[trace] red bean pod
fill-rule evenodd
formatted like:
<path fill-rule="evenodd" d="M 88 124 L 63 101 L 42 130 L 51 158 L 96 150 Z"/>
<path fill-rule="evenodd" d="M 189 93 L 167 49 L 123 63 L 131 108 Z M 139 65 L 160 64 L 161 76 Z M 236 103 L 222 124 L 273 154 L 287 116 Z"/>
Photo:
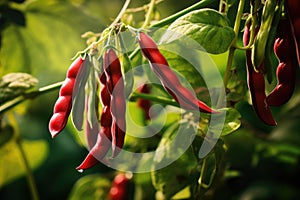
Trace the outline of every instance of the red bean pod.
<path fill-rule="evenodd" d="M 271 106 L 279 106 L 285 104 L 291 97 L 293 93 L 295 87 L 297 70 L 297 60 L 296 49 L 293 38 L 291 29 L 288 20 L 281 20 L 279 23 L 277 32 L 278 36 L 274 44 L 274 51 L 279 61 L 279 65 L 278 65 L 276 73 L 278 82 L 276 86 L 267 97 L 267 104 Z"/>
<path fill-rule="evenodd" d="M 110 148 L 111 146 L 112 134 L 111 136 L 112 117 L 110 109 L 110 94 L 108 90 L 107 84 L 107 79 L 105 73 L 103 72 L 100 76 L 100 81 L 102 85 L 100 93 L 101 97 L 101 101 L 103 108 L 102 107 L 102 112 L 100 120 L 100 130 L 97 136 L 97 140 L 95 144 L 91 149 L 89 153 L 86 157 L 84 161 L 75 169 L 80 170 L 84 170 L 92 167 L 98 163 L 106 154 Z"/>
<path fill-rule="evenodd" d="M 109 199 L 112 200 L 126 200 L 128 195 L 128 189 L 130 182 L 130 180 L 125 174 L 121 173 L 116 175 L 112 183 L 109 193 Z"/>
<path fill-rule="evenodd" d="M 285 0 L 285 8 L 286 8 L 289 19 L 292 29 L 294 38 L 296 45 L 296 49 L 298 61 L 298 65 L 300 66 L 300 11 L 300 1 L 298 0 Z"/>
<path fill-rule="evenodd" d="M 146 33 L 140 32 L 138 39 L 139 40 L 139 44 L 143 54 L 149 62 L 152 69 L 156 75 L 157 75 L 166 91 L 177 101 L 182 108 L 190 110 L 199 110 L 206 113 L 217 113 L 213 109 L 208 106 L 203 102 L 197 99 L 195 95 L 189 90 L 182 85 L 179 79 L 169 66 L 167 61 L 163 55 L 162 55 L 157 46 L 150 36 L 149 37 Z"/>
<path fill-rule="evenodd" d="M 126 109 L 126 103 L 124 87 L 124 80 L 122 75 L 121 66 L 120 62 L 116 53 L 113 49 L 109 48 L 105 53 L 103 57 L 104 67 L 104 71 L 106 75 L 107 79 L 107 86 L 110 93 L 111 101 L 110 106 L 111 104 L 112 126 L 111 130 L 112 134 L 112 147 L 113 157 L 115 157 L 120 151 L 123 146 L 126 129 L 125 113 Z"/>
<path fill-rule="evenodd" d="M 137 102 L 138 107 L 142 109 L 144 113 L 145 119 L 148 120 L 150 119 L 150 115 L 149 111 L 151 107 L 151 101 L 144 99 L 138 99 Z M 151 90 L 151 86 L 148 84 L 145 84 L 141 85 L 138 89 L 137 88 L 138 92 L 142 93 L 149 94 Z"/>
<path fill-rule="evenodd" d="M 49 130 L 53 138 L 62 131 L 65 127 L 67 123 L 72 107 L 72 95 L 76 77 L 82 64 L 85 61 L 80 57 L 78 57 L 70 66 L 67 72 L 66 78 L 60 89 L 59 96 L 59 97 L 54 106 L 54 110 L 53 115 L 50 120 L 49 123 Z"/>
<path fill-rule="evenodd" d="M 246 50 L 246 62 L 247 68 L 248 82 L 248 86 L 250 91 L 253 107 L 257 115 L 265 124 L 273 126 L 277 124 L 273 117 L 270 109 L 266 102 L 265 85 L 265 83 L 264 74 L 260 72 L 255 72 L 253 64 L 251 60 L 251 50 Z M 250 34 L 250 25 L 248 24 L 245 28 L 243 38 L 244 45 L 247 46 L 249 42 Z"/>

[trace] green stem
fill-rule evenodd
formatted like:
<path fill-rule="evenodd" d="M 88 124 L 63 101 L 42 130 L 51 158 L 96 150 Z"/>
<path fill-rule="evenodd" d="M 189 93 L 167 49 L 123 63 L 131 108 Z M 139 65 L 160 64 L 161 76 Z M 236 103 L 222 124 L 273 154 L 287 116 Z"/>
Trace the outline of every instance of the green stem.
<path fill-rule="evenodd" d="M 139 12 L 144 11 L 151 5 L 148 4 L 140 7 L 134 8 L 128 8 L 126 11 L 126 13 L 135 13 Z M 156 5 L 164 1 L 165 0 L 155 0 L 155 3 Z"/>
<path fill-rule="evenodd" d="M 16 144 L 21 155 L 22 161 L 23 161 L 26 173 L 26 175 L 29 187 L 31 194 L 32 200 L 39 200 L 38 192 L 37 189 L 33 174 L 32 173 L 27 157 L 22 145 L 21 140 L 21 139 L 18 135 L 16 138 Z"/>
<path fill-rule="evenodd" d="M 134 101 L 139 98 L 148 100 L 156 102 L 167 105 L 171 105 L 173 106 L 180 107 L 178 103 L 174 100 L 173 100 L 166 98 L 158 96 L 156 96 L 149 94 L 133 92 L 133 93 L 130 98 L 131 101 Z"/>
<path fill-rule="evenodd" d="M 114 26 L 115 24 L 119 22 L 123 15 L 126 11 L 126 10 L 129 5 L 131 0 L 126 0 L 121 10 L 118 15 L 110 26 Z"/>
<path fill-rule="evenodd" d="M 171 23 L 177 19 L 178 18 L 194 10 L 203 8 L 208 7 L 206 6 L 213 4 L 211 3 L 218 2 L 215 0 L 203 0 L 189 7 L 174 14 L 155 23 L 150 26 L 151 27 L 162 27 Z"/>
<path fill-rule="evenodd" d="M 28 99 L 32 99 L 40 95 L 51 91 L 60 88 L 63 82 L 58 82 L 44 87 L 42 87 L 35 91 L 29 92 L 26 93 L 22 95 L 17 97 L 10 101 L 0 106 L 0 114 L 15 106 L 24 101 Z"/>
<path fill-rule="evenodd" d="M 233 62 L 234 54 L 236 49 L 235 47 L 236 45 L 239 32 L 240 25 L 243 13 L 245 2 L 245 0 L 240 0 L 235 21 L 234 27 L 235 37 L 233 40 L 231 47 L 230 47 L 227 61 L 225 73 L 223 79 L 223 83 L 225 88 L 227 88 L 227 86 Z M 222 97 L 225 96 L 227 96 L 223 93 L 227 91 L 221 90 L 221 93 L 219 97 L 217 107 L 220 105 L 222 105 L 223 100 Z"/>
<path fill-rule="evenodd" d="M 142 26 L 142 28 L 144 28 L 149 25 L 151 20 L 151 16 L 153 12 L 155 4 L 155 0 L 151 0 L 151 2 L 150 2 L 148 10 L 146 14 L 145 20 Z"/>
<path fill-rule="evenodd" d="M 203 180 L 204 178 L 205 172 L 206 174 L 207 162 L 207 158 L 206 156 L 203 160 L 203 162 L 201 168 L 200 177 L 198 181 L 200 188 L 204 187 L 205 189 L 205 185 L 206 185 Z"/>

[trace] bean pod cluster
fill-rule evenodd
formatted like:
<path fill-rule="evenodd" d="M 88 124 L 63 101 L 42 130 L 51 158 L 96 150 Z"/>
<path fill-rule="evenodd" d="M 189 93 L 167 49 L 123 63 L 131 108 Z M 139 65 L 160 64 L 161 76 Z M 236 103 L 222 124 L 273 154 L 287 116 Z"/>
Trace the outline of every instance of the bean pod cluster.
<path fill-rule="evenodd" d="M 263 73 L 259 71 L 255 71 L 254 68 L 251 58 L 251 50 L 246 50 L 246 62 L 247 68 L 248 82 L 248 86 L 250 91 L 253 107 L 258 116 L 262 121 L 268 125 L 276 125 L 276 123 L 272 115 L 270 108 L 266 103 L 265 82 L 264 77 L 264 73 Z M 245 46 L 247 46 L 249 42 L 250 36 L 250 24 L 248 24 L 245 28 L 244 32 L 243 41 Z"/>
<path fill-rule="evenodd" d="M 101 89 L 100 93 L 102 106 L 102 112 L 100 120 L 100 131 L 99 131 L 96 143 L 80 166 L 77 167 L 77 170 L 84 170 L 89 168 L 93 166 L 103 159 L 103 158 L 111 147 L 113 156 L 113 157 L 117 156 L 123 146 L 126 129 L 125 115 L 126 105 L 124 89 L 124 82 L 120 62 L 116 53 L 111 47 L 104 53 L 103 62 L 103 70 L 100 76 Z"/>
<path fill-rule="evenodd" d="M 259 66 L 254 66 L 253 61 L 254 56 L 250 53 L 265 52 L 265 48 L 259 48 L 255 45 L 261 43 L 262 38 L 255 38 L 254 50 L 256 46 L 256 51 L 246 50 L 246 59 L 248 79 L 248 85 L 251 95 L 252 103 L 255 111 L 258 116 L 265 124 L 273 126 L 277 124 L 273 117 L 270 106 L 280 106 L 288 102 L 292 96 L 295 88 L 297 70 L 299 67 L 300 62 L 299 57 L 300 35 L 300 16 L 299 12 L 300 6 L 300 1 L 292 0 L 286 0 L 282 5 L 280 1 L 268 1 L 271 6 L 272 3 L 272 9 L 274 12 L 277 7 L 276 13 L 278 14 L 271 13 L 267 10 L 261 15 L 274 16 L 273 22 L 268 20 L 269 24 L 272 22 L 275 40 L 273 43 L 273 50 L 277 58 L 278 62 L 277 70 L 276 71 L 277 83 L 275 87 L 270 93 L 266 95 L 265 88 L 265 82 L 264 77 L 267 72 L 263 70 L 270 69 L 270 66 L 263 66 L 270 63 L 263 60 Z M 248 23 L 245 28 L 244 33 L 244 45 L 247 46 L 249 42 L 250 34 L 250 23 Z M 268 39 L 272 39 L 272 36 L 266 31 L 258 25 L 259 26 L 253 28 L 258 32 L 265 35 L 270 35 Z M 286 10 L 286 16 L 282 15 L 282 10 Z M 281 9 L 283 5 L 286 9 Z M 264 26 L 262 22 L 260 26 Z M 257 69 L 264 69 L 262 70 L 255 70 Z"/>
<path fill-rule="evenodd" d="M 121 63 L 114 47 L 107 46 L 101 54 L 100 59 L 96 59 L 92 54 L 85 55 L 85 61 L 80 57 L 72 64 L 67 73 L 67 78 L 62 86 L 60 90 L 60 95 L 54 107 L 54 113 L 49 123 L 49 129 L 54 138 L 65 126 L 72 108 L 72 102 L 74 102 L 72 117 L 75 126 L 79 131 L 82 126 L 84 118 L 87 118 L 86 123 L 86 134 L 88 146 L 90 150 L 83 162 L 76 169 L 81 171 L 92 167 L 104 159 L 111 149 L 111 159 L 115 158 L 121 151 L 123 147 L 126 131 L 126 98 L 127 94 L 124 76 L 122 69 Z M 209 113 L 218 113 L 201 101 L 196 98 L 195 94 L 180 83 L 179 79 L 169 66 L 167 61 L 160 51 L 152 38 L 144 32 L 137 33 L 138 43 L 144 57 L 149 61 L 151 68 L 160 80 L 164 88 L 177 102 L 184 109 Z M 145 110 L 145 119 L 150 119 L 149 111 L 151 104 L 150 100 L 139 99 L 137 104 Z M 146 93 L 150 93 L 150 85 L 144 85 L 139 92 Z M 92 68 L 91 66 L 95 61 L 99 63 L 101 67 Z M 96 102 L 100 102 L 102 108 L 99 114 Z M 99 90 L 101 95 L 92 94 Z M 82 65 L 87 61 L 90 65 Z M 95 81 L 95 74 L 97 74 L 97 80 Z M 91 87 L 91 83 L 96 85 Z M 86 114 L 82 111 L 86 110 Z M 86 70 L 81 68 L 87 68 Z"/>

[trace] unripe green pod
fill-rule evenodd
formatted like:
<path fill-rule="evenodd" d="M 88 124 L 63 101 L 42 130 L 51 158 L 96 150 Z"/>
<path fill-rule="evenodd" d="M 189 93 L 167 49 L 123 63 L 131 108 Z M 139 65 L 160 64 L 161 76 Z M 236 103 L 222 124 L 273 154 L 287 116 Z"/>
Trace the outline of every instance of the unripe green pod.
<path fill-rule="evenodd" d="M 255 71 L 264 72 L 264 69 L 259 66 L 263 66 L 262 65 L 265 55 L 266 46 L 268 39 L 271 27 L 272 27 L 272 23 L 276 7 L 278 1 L 276 0 L 266 0 L 264 8 L 262 14 L 262 16 L 260 28 L 255 39 L 253 48 L 252 50 L 251 59 L 254 66 Z"/>

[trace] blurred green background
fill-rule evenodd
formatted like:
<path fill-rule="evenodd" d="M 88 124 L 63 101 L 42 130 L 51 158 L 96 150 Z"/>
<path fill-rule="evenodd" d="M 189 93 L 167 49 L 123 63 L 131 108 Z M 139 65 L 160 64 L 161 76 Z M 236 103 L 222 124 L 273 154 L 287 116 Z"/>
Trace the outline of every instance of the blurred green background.
<path fill-rule="evenodd" d="M 113 21 L 122 6 L 123 1 L 117 0 L 27 0 L 23 2 L 16 0 L 0 0 L 0 30 L 1 38 L 0 61 L 0 77 L 11 72 L 26 72 L 38 78 L 39 82 L 38 87 L 45 86 L 63 80 L 67 69 L 71 62 L 71 58 L 79 51 L 86 47 L 85 40 L 79 37 L 87 31 L 100 32 Z M 300 133 L 299 129 L 300 109 L 300 96 L 298 91 L 287 105 L 273 110 L 279 125 L 275 128 L 266 127 L 258 121 L 251 107 L 247 101 L 242 101 L 235 106 L 241 112 L 243 125 L 238 131 L 224 138 L 229 149 L 226 155 L 227 171 L 225 175 L 223 184 L 217 187 L 211 199 L 294 199 L 300 196 L 299 188 L 300 182 Z M 59 91 L 54 91 L 25 102 L 7 113 L 8 119 L 15 118 L 10 123 L 15 124 L 14 129 L 19 132 L 24 141 L 23 146 L 32 166 L 40 199 L 68 199 L 75 182 L 86 175 L 93 174 L 104 180 L 111 180 L 114 172 L 106 166 L 100 164 L 84 173 L 79 173 L 74 169 L 85 157 L 87 153 L 86 148 L 79 145 L 68 128 L 63 131 L 57 138 L 51 139 L 48 129 L 48 122 L 52 114 L 53 107 Z M 18 149 L 12 141 L 0 146 L 0 199 L 7 200 L 22 199 L 30 199 L 27 181 L 24 175 L 24 167 L 21 161 Z M 156 7 L 162 19 L 198 1 L 193 0 L 185 1 L 165 0 Z M 245 81 L 244 53 L 238 52 L 235 64 Z M 213 56 L 221 71 L 224 71 L 226 55 Z M 133 0 L 129 7 L 139 7 L 149 2 L 146 0 Z M 134 20 L 138 22 L 144 19 L 144 13 L 137 13 Z M 154 199 L 153 189 L 150 185 L 148 199 Z M 299 91 L 299 83 L 295 90 Z"/>

